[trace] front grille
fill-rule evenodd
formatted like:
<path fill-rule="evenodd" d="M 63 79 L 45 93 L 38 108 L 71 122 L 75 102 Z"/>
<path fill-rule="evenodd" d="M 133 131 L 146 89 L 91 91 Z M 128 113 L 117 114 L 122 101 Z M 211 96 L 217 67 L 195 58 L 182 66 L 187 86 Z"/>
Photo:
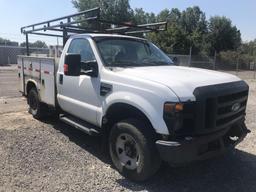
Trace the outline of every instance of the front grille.
<path fill-rule="evenodd" d="M 243 81 L 228 83 L 201 87 L 195 88 L 194 94 L 196 98 L 196 102 L 184 102 L 184 109 L 181 116 L 182 122 L 180 129 L 175 131 L 175 135 L 177 138 L 187 136 L 194 136 L 206 134 L 226 128 L 230 127 L 239 121 L 244 120 L 245 116 L 249 89 L 248 85 Z M 232 106 L 236 104 L 240 106 L 235 110 L 232 110 Z M 171 124 L 167 127 L 171 130 Z"/>
<path fill-rule="evenodd" d="M 227 128 L 240 120 L 243 120 L 245 117 L 249 88 L 247 84 L 243 81 L 234 82 L 230 83 L 214 85 L 201 87 L 195 89 L 194 94 L 196 98 L 195 116 L 194 124 L 195 130 L 194 134 L 205 134 L 226 128 Z M 235 110 L 231 107 L 235 105 L 240 105 Z"/>
<path fill-rule="evenodd" d="M 244 91 L 235 93 L 231 94 L 223 95 L 213 98 L 210 98 L 206 99 L 206 113 L 205 128 L 208 129 L 220 129 L 224 127 L 232 122 L 236 121 L 244 117 L 246 108 L 248 93 L 248 91 Z M 235 104 L 239 106 L 237 110 L 233 111 L 232 108 Z"/>

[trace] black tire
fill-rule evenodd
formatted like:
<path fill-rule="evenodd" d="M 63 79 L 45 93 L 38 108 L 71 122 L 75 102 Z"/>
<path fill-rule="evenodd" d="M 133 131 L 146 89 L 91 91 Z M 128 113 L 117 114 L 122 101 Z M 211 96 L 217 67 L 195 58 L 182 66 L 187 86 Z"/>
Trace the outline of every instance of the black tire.
<path fill-rule="evenodd" d="M 144 181 L 148 179 L 152 176 L 158 171 L 161 164 L 161 160 L 155 145 L 155 141 L 156 137 L 154 132 L 152 130 L 151 126 L 148 125 L 139 120 L 133 119 L 130 119 L 119 122 L 113 126 L 110 133 L 109 140 L 110 155 L 113 163 L 116 168 L 120 173 L 120 174 L 129 179 L 133 181 Z M 127 137 L 132 138 L 135 143 L 135 150 L 139 155 L 135 155 L 136 163 L 137 167 L 135 168 L 129 165 L 135 164 L 128 161 L 125 166 L 120 158 L 120 154 L 123 153 L 128 154 L 125 149 L 123 150 L 118 148 L 118 143 L 120 136 L 121 138 L 125 135 Z M 126 144 L 123 145 L 126 146 Z"/>
<path fill-rule="evenodd" d="M 39 119 L 43 119 L 43 116 L 44 118 L 47 112 L 47 106 L 43 103 L 40 102 L 37 90 L 34 88 L 32 88 L 29 92 L 28 97 L 29 113 L 31 113 L 32 114 L 34 118 Z"/>

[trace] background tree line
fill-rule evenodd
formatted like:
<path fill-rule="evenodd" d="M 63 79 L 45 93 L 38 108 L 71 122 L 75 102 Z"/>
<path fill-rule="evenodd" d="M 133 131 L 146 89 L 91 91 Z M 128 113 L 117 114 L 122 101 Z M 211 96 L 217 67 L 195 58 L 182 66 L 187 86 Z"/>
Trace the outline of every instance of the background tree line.
<path fill-rule="evenodd" d="M 0 37 L 0 45 L 5 46 L 15 46 L 26 47 L 26 42 L 23 42 L 19 44 L 18 42 L 12 41 L 8 39 L 5 39 Z M 47 44 L 43 41 L 38 40 L 32 43 L 29 43 L 29 46 L 33 48 L 48 48 Z"/>
<path fill-rule="evenodd" d="M 164 21 L 168 21 L 167 31 L 158 33 L 150 33 L 145 36 L 152 41 L 168 53 L 185 54 L 189 54 L 190 48 L 192 46 L 192 55 L 209 55 L 213 56 L 216 52 L 220 58 L 221 57 L 227 60 L 228 58 L 237 59 L 238 55 L 245 60 L 252 59 L 256 53 L 256 40 L 246 43 L 242 43 L 240 30 L 235 26 L 229 18 L 222 16 L 214 16 L 207 19 L 205 13 L 198 6 L 190 7 L 182 11 L 176 8 L 163 10 L 158 14 L 146 12 L 141 8 L 132 9 L 128 0 L 71 0 L 77 10 L 80 11 L 97 7 L 101 7 L 101 17 L 104 19 L 119 22 L 130 22 L 136 24 L 140 24 Z"/>
<path fill-rule="evenodd" d="M 8 39 L 5 39 L 0 37 L 0 45 L 5 46 L 17 46 L 20 44 L 18 42 L 12 41 Z"/>
<path fill-rule="evenodd" d="M 238 57 L 245 62 L 254 60 L 256 53 L 256 40 L 244 43 L 242 41 L 240 32 L 230 19 L 223 16 L 214 16 L 207 19 L 205 14 L 198 6 L 190 7 L 184 10 L 180 10 L 176 8 L 163 10 L 158 14 L 144 11 L 142 8 L 138 8 L 132 9 L 128 0 L 72 0 L 73 5 L 80 11 L 96 7 L 101 7 L 101 16 L 103 19 L 117 22 L 127 22 L 135 24 L 154 23 L 154 22 L 167 21 L 168 23 L 166 32 L 154 33 L 146 34 L 146 37 L 163 49 L 166 53 L 173 54 L 184 54 L 188 55 L 191 47 L 192 47 L 192 55 L 209 55 L 213 56 L 216 52 L 219 57 L 223 58 L 222 60 L 226 62 L 234 62 Z M 47 48 L 46 42 L 41 41 L 37 41 L 29 45 L 32 47 Z M 19 43 L 0 38 L 0 45 L 15 45 Z M 25 47 L 26 43 L 25 42 L 20 44 L 20 46 Z"/>

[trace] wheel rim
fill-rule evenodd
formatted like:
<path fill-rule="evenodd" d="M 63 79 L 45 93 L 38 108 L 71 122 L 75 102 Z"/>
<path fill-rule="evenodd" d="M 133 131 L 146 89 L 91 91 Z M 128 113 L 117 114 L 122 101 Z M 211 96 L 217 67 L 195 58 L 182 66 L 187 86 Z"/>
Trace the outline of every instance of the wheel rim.
<path fill-rule="evenodd" d="M 32 110 L 36 110 L 37 108 L 37 100 L 36 99 L 33 95 L 29 97 L 29 103 L 30 107 Z"/>
<path fill-rule="evenodd" d="M 138 145 L 133 137 L 127 134 L 122 134 L 120 135 L 119 135 L 116 141 L 116 150 L 117 156 L 121 164 L 128 169 L 132 170 L 136 169 L 139 165 L 140 159 L 140 155 Z"/>

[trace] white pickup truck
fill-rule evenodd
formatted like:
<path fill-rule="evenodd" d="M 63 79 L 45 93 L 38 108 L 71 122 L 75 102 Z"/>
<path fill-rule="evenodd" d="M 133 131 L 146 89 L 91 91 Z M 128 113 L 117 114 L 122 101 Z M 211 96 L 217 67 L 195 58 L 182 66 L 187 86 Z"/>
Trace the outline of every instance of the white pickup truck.
<path fill-rule="evenodd" d="M 102 135 L 108 143 L 110 155 L 115 166 L 119 172 L 130 179 L 138 181 L 145 180 L 154 174 L 158 169 L 162 160 L 175 164 L 185 163 L 210 157 L 220 153 L 231 146 L 238 144 L 249 132 L 245 125 L 245 118 L 248 93 L 248 85 L 237 77 L 226 73 L 194 68 L 175 66 L 170 59 L 158 48 L 146 39 L 119 35 L 95 34 L 74 35 L 68 39 L 58 64 L 53 58 L 43 58 L 24 56 L 18 56 L 18 74 L 20 78 L 20 91 L 28 98 L 29 110 L 34 117 L 39 119 L 45 116 L 50 108 L 56 109 L 59 114 L 60 120 L 91 135 Z"/>

